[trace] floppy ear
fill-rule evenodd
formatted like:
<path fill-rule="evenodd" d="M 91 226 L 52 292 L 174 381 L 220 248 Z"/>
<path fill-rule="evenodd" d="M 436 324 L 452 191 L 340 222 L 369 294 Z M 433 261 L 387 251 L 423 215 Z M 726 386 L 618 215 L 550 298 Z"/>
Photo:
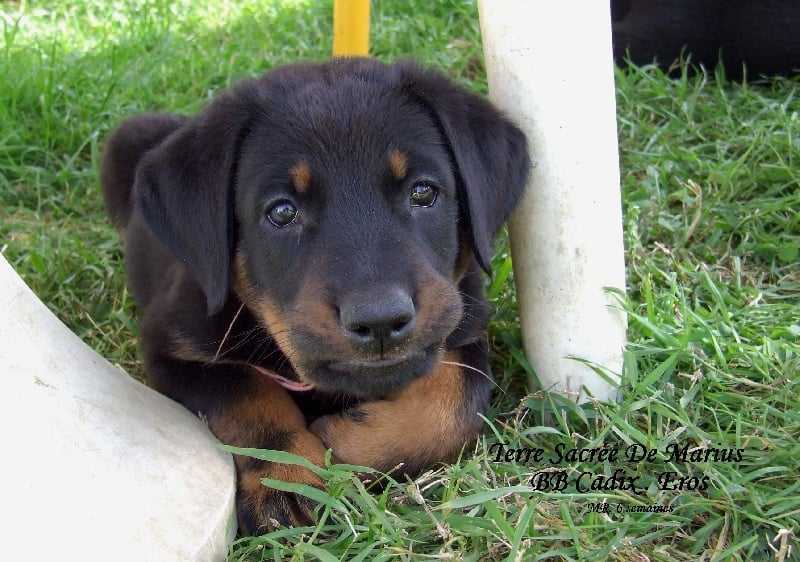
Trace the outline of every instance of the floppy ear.
<path fill-rule="evenodd" d="M 202 112 L 188 121 L 157 147 L 146 154 L 137 168 L 134 189 L 134 201 L 148 225 L 163 244 L 181 260 L 204 291 L 209 315 L 218 311 L 226 301 L 229 285 L 229 264 L 234 243 L 233 186 L 239 147 L 252 113 L 244 94 L 246 86 L 216 99 Z"/>
<path fill-rule="evenodd" d="M 455 84 L 440 74 L 407 63 L 402 66 L 405 89 L 417 102 L 428 108 L 438 122 L 447 141 L 457 172 L 457 184 L 461 218 L 471 236 L 472 250 L 481 268 L 490 274 L 492 257 L 491 242 L 521 196 L 528 177 L 531 165 L 524 133 L 487 101 Z"/>

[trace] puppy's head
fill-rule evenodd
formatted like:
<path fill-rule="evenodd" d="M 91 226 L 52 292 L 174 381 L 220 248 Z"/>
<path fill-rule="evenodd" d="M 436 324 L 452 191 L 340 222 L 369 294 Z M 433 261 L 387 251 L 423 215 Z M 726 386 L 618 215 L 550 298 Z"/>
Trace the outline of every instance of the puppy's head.
<path fill-rule="evenodd" d="M 149 226 L 188 268 L 204 290 L 210 315 L 220 309 L 231 288 L 264 323 L 301 378 L 321 389 L 369 397 L 391 393 L 434 368 L 447 337 L 459 326 L 465 311 L 458 283 L 473 259 L 488 271 L 491 258 L 491 241 L 521 193 L 529 167 L 524 135 L 487 103 L 433 72 L 408 64 L 389 65 L 366 59 L 340 59 L 324 64 L 286 67 L 241 85 L 222 96 L 159 147 L 147 155 L 138 170 L 134 196 Z"/>

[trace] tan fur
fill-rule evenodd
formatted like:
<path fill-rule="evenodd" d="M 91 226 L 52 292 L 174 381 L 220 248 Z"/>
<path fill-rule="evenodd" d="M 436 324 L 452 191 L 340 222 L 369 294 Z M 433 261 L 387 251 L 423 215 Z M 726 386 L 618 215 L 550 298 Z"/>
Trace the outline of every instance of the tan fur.
<path fill-rule="evenodd" d="M 291 167 L 289 171 L 291 177 L 295 188 L 298 193 L 304 194 L 308 193 L 311 183 L 312 176 L 309 164 L 305 160 L 300 160 Z"/>
<path fill-rule="evenodd" d="M 393 176 L 397 181 L 401 181 L 405 179 L 408 173 L 409 164 L 407 155 L 403 152 L 396 148 L 391 150 L 389 157 L 389 167 Z"/>

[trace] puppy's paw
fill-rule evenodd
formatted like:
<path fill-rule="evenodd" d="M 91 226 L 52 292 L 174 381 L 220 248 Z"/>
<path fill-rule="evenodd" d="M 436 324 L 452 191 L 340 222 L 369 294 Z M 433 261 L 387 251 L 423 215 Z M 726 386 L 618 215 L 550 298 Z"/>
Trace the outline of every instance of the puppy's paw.
<path fill-rule="evenodd" d="M 339 462 L 369 467 L 385 472 L 393 469 L 413 452 L 414 447 L 411 442 L 415 436 L 406 434 L 407 426 L 403 421 L 404 413 L 398 410 L 398 403 L 382 400 L 362 404 L 346 411 L 321 417 L 314 421 L 309 428 L 322 442 L 326 447 L 332 449 L 334 458 Z"/>
<path fill-rule="evenodd" d="M 314 525 L 316 521 L 315 512 L 316 503 L 303 495 L 273 489 L 263 484 L 260 480 L 265 477 L 304 484 L 324 489 L 324 482 L 310 471 L 300 467 L 287 467 L 296 470 L 292 475 L 285 470 L 281 470 L 282 474 L 275 474 L 276 470 L 270 470 L 270 463 L 263 463 L 267 465 L 260 468 L 254 467 L 240 475 L 237 498 L 237 514 L 240 534 L 248 536 L 263 534 L 281 527 L 290 527 Z"/>
<path fill-rule="evenodd" d="M 236 455 L 235 459 L 237 466 L 238 487 L 237 494 L 237 512 L 240 534 L 253 536 L 266 533 L 281 527 L 307 526 L 316 524 L 315 510 L 316 503 L 303 495 L 279 490 L 270 487 L 262 482 L 264 478 L 305 485 L 324 490 L 326 486 L 324 480 L 304 466 L 265 461 L 246 456 Z M 285 450 L 305 458 L 320 466 L 324 465 L 325 448 L 321 441 L 307 430 L 293 433 Z"/>
<path fill-rule="evenodd" d="M 340 462 L 370 467 L 383 472 L 415 474 L 435 462 L 451 462 L 457 458 L 466 442 L 477 437 L 481 421 L 476 411 L 466 406 L 468 397 L 464 395 L 463 379 L 460 371 L 461 363 L 455 360 L 442 363 L 432 374 L 416 380 L 405 389 L 387 399 L 366 402 L 343 412 L 322 417 L 314 421 L 308 428 L 333 452 L 333 456 Z"/>

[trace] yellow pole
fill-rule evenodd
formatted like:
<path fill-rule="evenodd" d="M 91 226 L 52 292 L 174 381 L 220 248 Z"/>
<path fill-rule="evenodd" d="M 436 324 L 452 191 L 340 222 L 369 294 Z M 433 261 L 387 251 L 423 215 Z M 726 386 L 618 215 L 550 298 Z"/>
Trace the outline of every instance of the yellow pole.
<path fill-rule="evenodd" d="M 335 0 L 333 21 L 334 27 L 333 56 L 367 56 L 369 48 L 369 22 L 370 0 Z"/>

